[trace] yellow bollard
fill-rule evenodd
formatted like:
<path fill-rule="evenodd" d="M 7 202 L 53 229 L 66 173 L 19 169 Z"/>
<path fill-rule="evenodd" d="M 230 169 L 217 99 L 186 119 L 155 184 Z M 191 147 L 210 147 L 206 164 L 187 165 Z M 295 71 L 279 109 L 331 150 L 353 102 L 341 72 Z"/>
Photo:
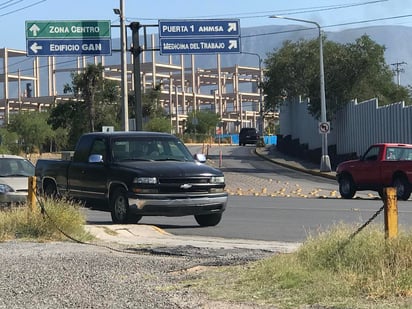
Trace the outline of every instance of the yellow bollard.
<path fill-rule="evenodd" d="M 397 192 L 396 188 L 389 187 L 384 189 L 384 202 L 385 208 L 384 206 L 385 228 L 385 232 L 386 238 L 396 238 L 398 234 L 398 221 L 397 198 Z"/>
<path fill-rule="evenodd" d="M 34 176 L 30 176 L 28 179 L 28 194 L 27 201 L 29 208 L 32 212 L 36 210 L 36 177 Z"/>

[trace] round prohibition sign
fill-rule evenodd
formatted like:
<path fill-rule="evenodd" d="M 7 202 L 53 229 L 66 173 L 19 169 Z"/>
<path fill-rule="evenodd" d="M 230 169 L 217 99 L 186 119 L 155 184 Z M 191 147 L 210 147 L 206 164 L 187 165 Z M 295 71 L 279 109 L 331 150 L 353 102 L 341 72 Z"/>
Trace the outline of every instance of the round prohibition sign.
<path fill-rule="evenodd" d="M 328 122 L 320 122 L 319 125 L 319 133 L 324 134 L 326 134 L 330 132 L 330 123 Z"/>

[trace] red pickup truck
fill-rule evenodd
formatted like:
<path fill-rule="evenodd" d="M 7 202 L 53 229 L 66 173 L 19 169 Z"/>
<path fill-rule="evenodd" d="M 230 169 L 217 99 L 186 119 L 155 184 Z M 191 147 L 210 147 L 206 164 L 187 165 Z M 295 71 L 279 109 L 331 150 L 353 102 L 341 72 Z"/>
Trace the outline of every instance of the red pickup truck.
<path fill-rule="evenodd" d="M 384 187 L 395 187 L 397 190 L 397 198 L 401 200 L 408 200 L 411 194 L 412 188 L 412 144 L 379 143 L 370 146 L 366 152 L 357 160 L 346 161 L 339 164 L 336 170 L 336 175 L 341 196 L 346 199 L 350 199 L 355 195 L 356 191 L 369 190 L 377 191 L 381 197 Z"/>

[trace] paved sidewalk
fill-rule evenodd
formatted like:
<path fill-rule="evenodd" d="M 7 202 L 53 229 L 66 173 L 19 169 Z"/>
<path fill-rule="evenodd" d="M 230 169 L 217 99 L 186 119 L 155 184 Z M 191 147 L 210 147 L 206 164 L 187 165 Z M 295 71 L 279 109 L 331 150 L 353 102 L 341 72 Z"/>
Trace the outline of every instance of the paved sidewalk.
<path fill-rule="evenodd" d="M 316 175 L 335 180 L 336 178 L 336 171 L 326 172 L 320 172 L 320 161 L 318 165 L 311 162 L 297 159 L 297 158 L 286 155 L 278 151 L 274 145 L 270 145 L 265 147 L 256 147 L 255 153 L 261 157 L 274 162 L 281 165 L 301 171 Z"/>

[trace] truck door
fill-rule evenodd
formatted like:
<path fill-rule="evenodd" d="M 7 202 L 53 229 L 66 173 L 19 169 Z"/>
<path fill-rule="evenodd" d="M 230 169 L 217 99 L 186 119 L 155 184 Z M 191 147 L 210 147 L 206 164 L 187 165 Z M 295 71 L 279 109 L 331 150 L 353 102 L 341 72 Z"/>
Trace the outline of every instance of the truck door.
<path fill-rule="evenodd" d="M 379 163 L 380 161 L 380 153 L 381 147 L 377 146 L 371 146 L 365 153 L 356 168 L 356 173 L 354 174 L 355 182 L 359 185 L 366 186 L 378 183 L 380 183 L 381 179 L 381 168 Z"/>
<path fill-rule="evenodd" d="M 68 180 L 70 195 L 82 199 L 104 199 L 107 185 L 107 168 L 106 164 L 108 156 L 108 147 L 106 138 L 96 137 L 92 142 L 89 150 L 87 156 L 80 161 L 73 161 L 69 168 L 68 175 Z M 102 162 L 90 163 L 89 164 L 88 159 L 91 154 L 97 154 L 102 156 Z"/>

